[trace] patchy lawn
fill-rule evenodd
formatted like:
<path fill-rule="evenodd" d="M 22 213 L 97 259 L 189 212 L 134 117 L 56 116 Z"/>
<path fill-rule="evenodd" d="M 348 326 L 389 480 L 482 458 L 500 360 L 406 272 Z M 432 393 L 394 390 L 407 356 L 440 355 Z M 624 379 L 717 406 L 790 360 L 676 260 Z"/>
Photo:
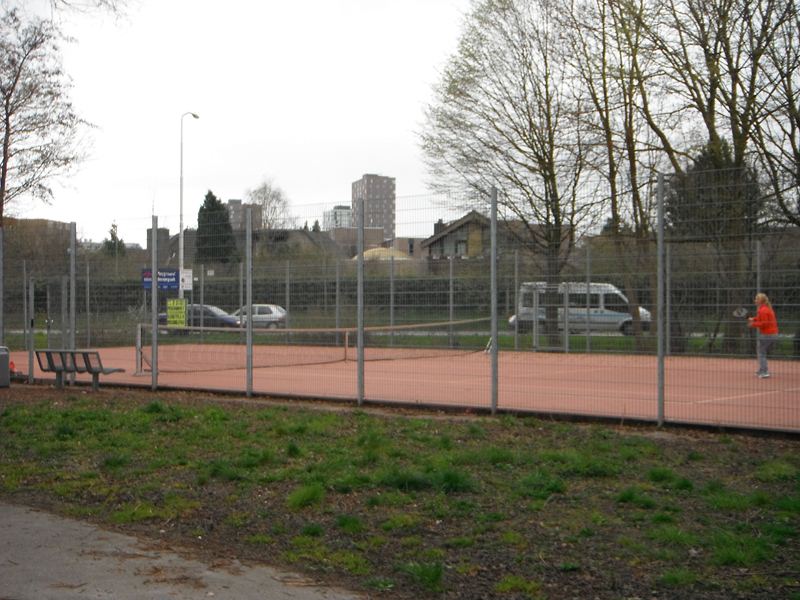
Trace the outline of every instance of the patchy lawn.
<path fill-rule="evenodd" d="M 262 561 L 303 572 L 317 579 L 388 598 L 720 598 L 800 598 L 800 443 L 797 439 L 554 422 L 528 417 L 466 417 L 356 410 L 350 407 L 237 399 L 199 394 L 114 390 L 88 393 L 81 388 L 59 391 L 43 387 L 16 386 L 0 392 L 0 498 L 112 526 L 129 533 L 160 538 L 200 554 Z"/>

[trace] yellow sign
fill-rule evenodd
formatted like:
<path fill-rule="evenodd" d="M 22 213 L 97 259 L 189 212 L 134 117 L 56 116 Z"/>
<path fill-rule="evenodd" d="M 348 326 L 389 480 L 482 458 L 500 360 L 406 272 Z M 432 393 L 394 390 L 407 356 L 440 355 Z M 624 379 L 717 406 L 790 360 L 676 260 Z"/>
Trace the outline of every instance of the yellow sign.
<path fill-rule="evenodd" d="M 167 326 L 178 326 L 182 327 L 186 325 L 186 302 L 185 298 L 173 298 L 167 300 Z"/>

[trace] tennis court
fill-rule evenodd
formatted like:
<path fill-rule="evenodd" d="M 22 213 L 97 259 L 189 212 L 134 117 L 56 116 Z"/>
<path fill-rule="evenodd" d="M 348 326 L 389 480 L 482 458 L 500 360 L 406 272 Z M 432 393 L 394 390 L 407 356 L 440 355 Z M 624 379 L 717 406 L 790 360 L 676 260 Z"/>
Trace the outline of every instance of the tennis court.
<path fill-rule="evenodd" d="M 654 356 L 619 354 L 577 354 L 503 351 L 499 353 L 498 409 L 531 413 L 657 421 L 657 362 Z M 800 432 L 800 360 L 770 360 L 772 379 L 757 379 L 754 359 L 695 357 L 666 357 L 664 418 L 668 422 Z M 435 351 L 382 348 L 379 355 L 371 355 L 367 347 L 364 374 L 365 401 L 473 410 L 491 408 L 491 356 L 483 351 L 451 350 Z M 347 356 L 341 348 L 303 346 L 298 355 L 298 347 L 274 345 L 267 348 L 254 347 L 253 392 L 260 395 L 354 401 L 357 397 L 357 363 L 351 349 Z M 246 387 L 244 347 L 222 347 L 215 355 L 207 345 L 184 344 L 160 347 L 158 387 L 245 393 Z M 136 352 L 133 347 L 102 348 L 104 365 L 125 368 L 125 372 L 103 377 L 101 383 L 151 387 L 152 375 L 148 369 L 136 374 Z M 27 370 L 27 354 L 15 351 L 11 357 L 22 370 Z M 34 377 L 54 381 L 52 374 L 42 374 L 34 364 Z M 280 356 L 287 357 L 267 367 L 266 362 Z M 257 354 L 261 351 L 270 355 L 262 360 Z M 298 357 L 303 364 L 289 364 Z M 77 381 L 90 380 L 79 375 Z"/>

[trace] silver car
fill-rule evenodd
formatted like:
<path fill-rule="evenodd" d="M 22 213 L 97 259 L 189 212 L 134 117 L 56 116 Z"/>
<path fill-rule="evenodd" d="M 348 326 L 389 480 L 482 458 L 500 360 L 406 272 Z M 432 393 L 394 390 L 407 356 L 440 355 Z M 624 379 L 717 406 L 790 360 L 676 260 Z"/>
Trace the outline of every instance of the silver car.
<path fill-rule="evenodd" d="M 253 318 L 253 328 L 268 328 L 273 329 L 286 327 L 287 316 L 287 312 L 282 306 L 271 304 L 252 304 Z M 245 306 L 231 314 L 241 321 L 242 325 L 246 325 L 248 316 L 247 307 Z"/>

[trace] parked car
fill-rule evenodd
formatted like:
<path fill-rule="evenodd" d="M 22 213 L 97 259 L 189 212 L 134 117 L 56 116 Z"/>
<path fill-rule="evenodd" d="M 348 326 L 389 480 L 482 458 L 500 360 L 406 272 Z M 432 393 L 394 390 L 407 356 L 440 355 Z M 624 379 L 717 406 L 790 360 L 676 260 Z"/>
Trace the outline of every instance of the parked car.
<path fill-rule="evenodd" d="M 253 328 L 268 328 L 273 329 L 286 327 L 287 316 L 287 312 L 283 307 L 273 304 L 253 304 Z M 241 321 L 242 325 L 246 325 L 248 316 L 247 313 L 247 307 L 243 307 L 231 314 Z"/>
<path fill-rule="evenodd" d="M 229 314 L 219 307 L 212 305 L 188 304 L 186 308 L 186 325 L 198 327 L 202 324 L 205 327 L 239 327 L 239 322 L 236 317 Z M 159 324 L 163 325 L 167 325 L 167 317 L 166 313 L 159 313 Z"/>

